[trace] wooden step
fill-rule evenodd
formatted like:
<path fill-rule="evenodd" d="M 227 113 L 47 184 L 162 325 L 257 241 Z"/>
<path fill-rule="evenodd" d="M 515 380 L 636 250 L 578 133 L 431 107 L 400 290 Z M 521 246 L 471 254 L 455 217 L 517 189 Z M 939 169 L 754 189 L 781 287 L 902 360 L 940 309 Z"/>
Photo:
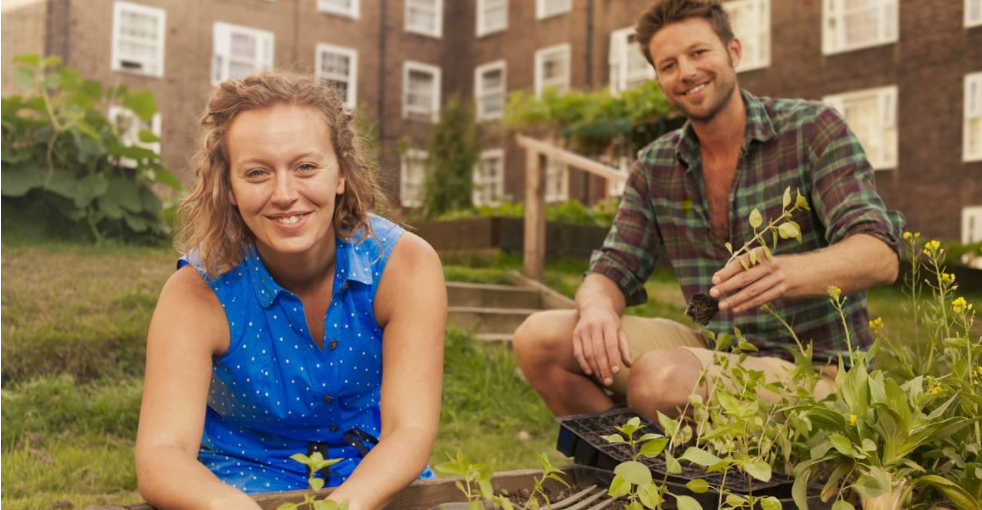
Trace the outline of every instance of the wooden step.
<path fill-rule="evenodd" d="M 534 290 L 505 285 L 480 284 L 459 282 L 447 282 L 448 306 L 453 307 L 513 308 L 528 309 L 539 309 L 541 305 L 540 294 Z"/>

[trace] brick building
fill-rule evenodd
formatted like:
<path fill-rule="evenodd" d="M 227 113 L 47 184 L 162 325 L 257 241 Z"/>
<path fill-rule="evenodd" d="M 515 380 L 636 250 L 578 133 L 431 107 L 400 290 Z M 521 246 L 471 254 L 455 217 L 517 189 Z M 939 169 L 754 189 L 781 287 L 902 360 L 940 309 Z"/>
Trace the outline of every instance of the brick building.
<path fill-rule="evenodd" d="M 384 186 L 405 207 L 418 203 L 427 135 L 441 104 L 454 94 L 475 104 L 481 124 L 482 163 L 475 171 L 477 201 L 523 198 L 523 153 L 497 123 L 507 94 L 518 89 L 536 93 L 544 87 L 622 90 L 654 77 L 633 43 L 632 25 L 649 0 L 199 0 L 193 4 L 158 0 L 4 0 L 3 7 L 3 93 L 15 92 L 8 80 L 12 56 L 26 51 L 59 56 L 87 77 L 154 91 L 162 114 L 152 127 L 161 130 L 163 159 L 187 183 L 193 174 L 187 167 L 197 120 L 212 87 L 220 80 L 271 67 L 311 70 L 346 91 L 350 103 L 369 110 L 379 121 Z M 934 236 L 969 241 L 982 240 L 982 0 L 728 0 L 725 4 L 745 49 L 738 80 L 755 94 L 824 100 L 843 111 L 877 168 L 877 184 L 888 206 L 905 211 L 910 227 Z M 577 198 L 589 202 L 608 193 L 603 181 L 557 167 L 550 169 L 546 187 L 550 199 Z M 399 157 L 395 146 L 407 136 L 413 148 Z"/>

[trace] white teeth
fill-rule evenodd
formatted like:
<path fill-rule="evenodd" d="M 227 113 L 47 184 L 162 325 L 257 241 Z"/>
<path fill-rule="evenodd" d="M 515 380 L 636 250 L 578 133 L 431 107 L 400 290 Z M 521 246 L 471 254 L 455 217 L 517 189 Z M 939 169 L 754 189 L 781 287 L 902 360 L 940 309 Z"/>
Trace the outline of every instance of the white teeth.
<path fill-rule="evenodd" d="M 693 88 L 686 92 L 685 91 L 685 95 L 688 95 L 693 93 L 698 92 L 705 88 L 708 85 L 706 84 L 705 83 Z"/>
<path fill-rule="evenodd" d="M 296 215 L 294 216 L 286 217 L 282 217 L 276 218 L 276 222 L 277 221 L 283 224 L 295 224 L 299 222 L 303 215 Z"/>

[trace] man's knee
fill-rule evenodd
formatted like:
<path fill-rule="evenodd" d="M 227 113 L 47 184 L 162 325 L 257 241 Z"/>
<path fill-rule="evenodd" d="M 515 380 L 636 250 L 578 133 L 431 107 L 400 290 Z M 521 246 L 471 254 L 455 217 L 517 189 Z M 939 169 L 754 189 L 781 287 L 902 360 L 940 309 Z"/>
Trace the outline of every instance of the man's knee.
<path fill-rule="evenodd" d="M 572 332 L 572 323 L 575 319 L 572 311 L 548 311 L 534 313 L 525 320 L 513 334 L 512 345 L 516 357 L 520 363 L 535 363 L 560 359 L 562 351 L 571 350 Z"/>
<path fill-rule="evenodd" d="M 654 350 L 646 353 L 635 361 L 631 369 L 627 386 L 628 406 L 645 414 L 654 414 L 657 410 L 672 417 L 678 414 L 678 410 L 685 406 L 689 395 L 695 387 L 702 367 L 697 358 L 685 349 L 676 348 Z"/>

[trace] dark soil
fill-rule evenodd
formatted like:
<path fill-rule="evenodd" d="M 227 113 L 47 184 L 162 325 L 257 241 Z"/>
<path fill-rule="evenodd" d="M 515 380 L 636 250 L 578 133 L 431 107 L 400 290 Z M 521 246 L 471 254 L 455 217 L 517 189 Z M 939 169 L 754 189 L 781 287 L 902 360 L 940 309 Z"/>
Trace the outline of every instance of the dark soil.
<path fill-rule="evenodd" d="M 571 489 L 563 487 L 559 488 L 555 487 L 546 487 L 545 491 L 549 501 L 550 505 L 555 506 L 567 498 L 579 492 L 579 490 Z M 516 493 L 508 495 L 508 498 L 517 509 L 524 508 L 530 497 L 532 492 L 528 489 L 522 489 Z M 622 510 L 626 509 L 627 499 L 624 497 L 609 503 L 603 510 Z M 600 490 L 604 495 L 592 502 L 589 506 L 591 507 L 607 499 L 606 491 L 606 487 L 598 485 L 594 491 Z M 539 498 L 540 508 L 545 510 L 548 507 L 542 499 L 540 494 Z M 586 498 L 581 498 L 576 501 L 581 501 Z"/>
<path fill-rule="evenodd" d="M 691 299 L 685 311 L 685 315 L 691 318 L 696 322 L 704 326 L 708 324 L 719 311 L 718 305 L 719 301 L 703 293 L 697 293 Z"/>

